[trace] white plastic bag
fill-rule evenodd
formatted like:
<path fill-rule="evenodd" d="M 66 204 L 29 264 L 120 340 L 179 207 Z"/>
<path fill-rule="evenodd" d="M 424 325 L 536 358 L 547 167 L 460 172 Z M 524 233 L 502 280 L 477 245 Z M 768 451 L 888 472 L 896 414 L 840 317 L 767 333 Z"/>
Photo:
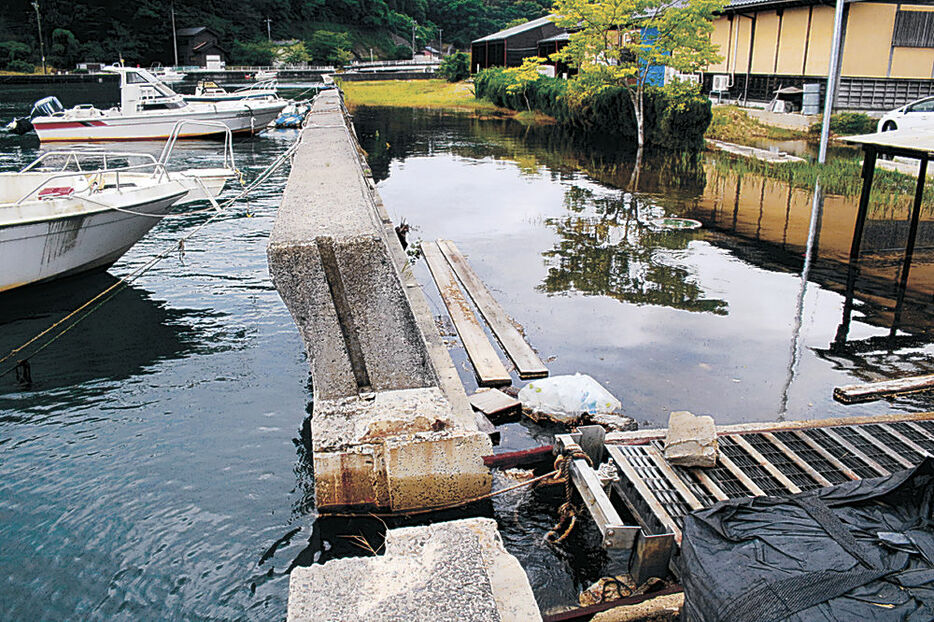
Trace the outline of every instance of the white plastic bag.
<path fill-rule="evenodd" d="M 611 413 L 621 407 L 621 402 L 590 376 L 577 373 L 573 375 L 556 376 L 533 381 L 519 391 L 518 398 L 525 407 L 537 412 L 565 417 L 570 420 L 578 418 L 582 413 Z"/>

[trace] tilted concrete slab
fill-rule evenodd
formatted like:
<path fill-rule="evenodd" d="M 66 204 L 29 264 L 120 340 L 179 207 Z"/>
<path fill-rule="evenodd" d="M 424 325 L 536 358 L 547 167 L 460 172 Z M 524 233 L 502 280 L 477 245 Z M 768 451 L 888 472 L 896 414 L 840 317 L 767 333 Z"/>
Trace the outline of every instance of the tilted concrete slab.
<path fill-rule="evenodd" d="M 495 521 L 483 517 L 424 526 L 395 529 L 387 532 L 384 554 L 379 556 L 337 559 L 321 565 L 294 568 L 291 574 L 287 622 L 318 622 L 332 620 L 463 622 L 533 622 L 541 619 L 528 579 L 515 557 L 505 551 Z"/>
<path fill-rule="evenodd" d="M 326 91 L 317 98 L 308 125 L 302 132 L 289 179 L 266 252 L 273 281 L 299 328 L 310 360 L 314 398 L 311 428 L 318 509 L 369 507 L 399 510 L 442 505 L 489 493 L 492 479 L 481 458 L 493 452 L 488 438 L 478 428 L 457 373 L 436 329 L 430 310 L 406 260 L 406 256 L 381 203 L 337 91 Z"/>

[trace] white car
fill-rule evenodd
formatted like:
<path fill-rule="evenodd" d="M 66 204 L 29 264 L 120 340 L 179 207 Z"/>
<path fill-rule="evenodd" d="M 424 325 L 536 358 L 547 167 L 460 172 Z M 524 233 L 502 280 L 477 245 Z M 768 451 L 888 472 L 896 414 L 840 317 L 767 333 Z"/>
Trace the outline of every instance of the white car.
<path fill-rule="evenodd" d="M 910 103 L 889 112 L 882 116 L 878 123 L 877 131 L 881 132 L 905 129 L 920 129 L 934 131 L 934 95 Z"/>

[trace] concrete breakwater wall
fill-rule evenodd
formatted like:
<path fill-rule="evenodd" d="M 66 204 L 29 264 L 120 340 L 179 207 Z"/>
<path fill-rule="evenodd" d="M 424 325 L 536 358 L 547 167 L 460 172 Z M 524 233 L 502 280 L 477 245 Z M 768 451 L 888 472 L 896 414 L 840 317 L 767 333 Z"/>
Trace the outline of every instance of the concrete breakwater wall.
<path fill-rule="evenodd" d="M 300 330 L 310 362 L 314 400 L 311 427 L 317 506 L 324 510 L 346 507 L 400 510 L 441 505 L 489 493 L 492 479 L 481 458 L 491 453 L 490 439 L 480 431 L 448 352 L 443 345 L 425 299 L 380 200 L 338 92 L 328 90 L 317 97 L 306 128 L 302 132 L 289 179 L 267 249 L 269 268 L 275 285 Z"/>

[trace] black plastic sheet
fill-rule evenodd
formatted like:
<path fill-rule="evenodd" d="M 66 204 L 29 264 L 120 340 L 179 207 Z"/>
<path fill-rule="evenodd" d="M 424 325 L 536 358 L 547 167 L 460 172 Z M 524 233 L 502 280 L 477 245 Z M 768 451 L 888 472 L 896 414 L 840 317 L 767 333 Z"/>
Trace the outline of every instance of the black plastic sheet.
<path fill-rule="evenodd" d="M 764 622 L 772 620 L 810 621 L 892 621 L 929 622 L 934 619 L 934 526 L 932 520 L 934 489 L 934 460 L 928 458 L 917 467 L 885 477 L 856 481 L 786 497 L 761 497 L 729 500 L 686 516 L 679 560 L 685 595 L 684 619 L 689 622 Z"/>

